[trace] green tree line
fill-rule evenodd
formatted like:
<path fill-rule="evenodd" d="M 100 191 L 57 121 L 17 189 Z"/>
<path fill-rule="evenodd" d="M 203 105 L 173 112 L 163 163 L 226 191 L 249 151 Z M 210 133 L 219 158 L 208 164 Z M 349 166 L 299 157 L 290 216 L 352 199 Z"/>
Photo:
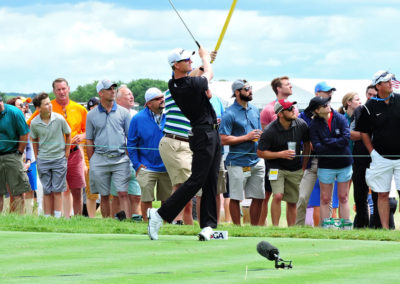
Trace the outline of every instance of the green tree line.
<path fill-rule="evenodd" d="M 168 84 L 166 81 L 150 79 L 139 79 L 137 80 L 133 80 L 127 83 L 119 81 L 115 83 L 119 86 L 124 84 L 128 86 L 128 87 L 132 92 L 135 98 L 135 102 L 136 102 L 143 106 L 145 102 L 145 98 L 144 97 L 146 90 L 152 87 L 155 87 L 163 91 L 167 90 Z M 96 86 L 99 81 L 93 81 L 95 82 L 80 86 L 78 86 L 74 91 L 70 93 L 70 99 L 79 102 L 87 102 L 91 97 L 98 96 L 96 90 Z M 54 93 L 50 93 L 50 98 L 53 99 L 55 98 Z"/>

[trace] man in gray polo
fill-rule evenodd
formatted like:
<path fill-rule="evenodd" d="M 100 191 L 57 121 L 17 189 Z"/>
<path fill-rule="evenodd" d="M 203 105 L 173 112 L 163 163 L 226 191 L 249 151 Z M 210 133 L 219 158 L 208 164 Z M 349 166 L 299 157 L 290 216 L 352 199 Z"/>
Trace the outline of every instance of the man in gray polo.
<path fill-rule="evenodd" d="M 90 188 L 92 193 L 99 193 L 101 196 L 101 211 L 103 217 L 111 217 L 109 198 L 112 178 L 117 190 L 121 208 L 127 216 L 131 210 L 128 201 L 128 189 L 130 178 L 130 164 L 129 159 L 126 153 L 126 139 L 129 128 L 130 120 L 130 114 L 125 108 L 118 106 L 115 100 L 116 92 L 115 88 L 117 85 L 108 80 L 100 80 L 96 88 L 100 98 L 100 103 L 98 107 L 90 111 L 87 116 L 86 129 L 87 153 L 90 164 Z"/>

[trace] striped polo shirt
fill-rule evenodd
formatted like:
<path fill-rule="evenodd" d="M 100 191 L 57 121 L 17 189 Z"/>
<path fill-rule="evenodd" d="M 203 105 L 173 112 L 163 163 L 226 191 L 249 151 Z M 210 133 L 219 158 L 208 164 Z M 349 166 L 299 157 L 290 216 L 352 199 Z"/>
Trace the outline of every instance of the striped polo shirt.
<path fill-rule="evenodd" d="M 188 138 L 188 131 L 191 130 L 190 122 L 184 115 L 173 99 L 169 90 L 165 91 L 165 100 L 166 120 L 164 130 L 165 133 L 173 134 L 177 135 Z"/>

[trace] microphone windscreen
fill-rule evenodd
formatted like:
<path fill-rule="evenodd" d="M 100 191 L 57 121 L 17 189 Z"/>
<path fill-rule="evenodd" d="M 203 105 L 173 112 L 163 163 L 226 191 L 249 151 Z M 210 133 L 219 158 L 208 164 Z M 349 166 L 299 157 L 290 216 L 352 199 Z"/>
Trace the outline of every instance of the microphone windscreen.
<path fill-rule="evenodd" d="M 274 246 L 269 243 L 270 242 L 264 241 L 262 241 L 258 243 L 257 248 L 257 252 L 262 256 L 266 258 L 271 261 L 274 261 L 275 259 L 275 255 L 279 255 L 279 250 Z"/>

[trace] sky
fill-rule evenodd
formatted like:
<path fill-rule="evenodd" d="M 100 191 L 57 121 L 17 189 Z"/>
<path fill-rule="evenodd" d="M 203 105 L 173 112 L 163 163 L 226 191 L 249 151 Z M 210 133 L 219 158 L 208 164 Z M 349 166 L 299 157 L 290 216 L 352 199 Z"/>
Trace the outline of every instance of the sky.
<path fill-rule="evenodd" d="M 197 47 L 167 0 L 74 1 L 62 0 L 43 1 L 37 0 L 0 0 L 0 91 L 28 93 L 46 91 L 51 91 L 51 83 L 55 78 L 64 77 L 69 81 L 72 90 L 81 85 L 105 78 L 115 81 L 128 82 L 135 79 L 146 78 L 168 80 L 172 74 L 166 58 L 171 49 L 178 47 L 193 50 Z M 400 0 L 337 0 L 333 1 L 321 0 L 239 0 L 213 66 L 215 80 L 232 80 L 244 78 L 250 81 L 269 81 L 278 76 L 288 75 L 292 78 L 319 78 L 327 80 L 368 79 L 378 70 L 389 70 L 395 74 L 400 72 L 400 43 L 398 29 L 400 25 Z M 196 39 L 209 51 L 214 49 L 231 5 L 232 0 L 172 0 Z M 193 66 L 201 64 L 199 58 L 195 54 Z"/>

